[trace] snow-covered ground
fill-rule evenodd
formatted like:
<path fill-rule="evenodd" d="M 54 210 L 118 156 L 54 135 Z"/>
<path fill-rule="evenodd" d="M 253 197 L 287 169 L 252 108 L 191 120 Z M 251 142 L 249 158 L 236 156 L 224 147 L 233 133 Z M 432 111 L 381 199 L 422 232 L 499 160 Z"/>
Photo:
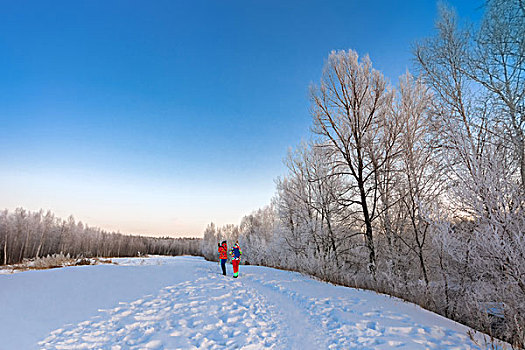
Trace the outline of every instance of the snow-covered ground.
<path fill-rule="evenodd" d="M 211 349 L 355 349 L 480 349 L 467 335 L 468 328 L 411 304 L 376 293 L 327 284 L 297 273 L 255 266 L 241 266 L 239 280 L 231 277 L 231 265 L 227 266 L 230 276 L 222 276 L 219 265 L 196 257 L 114 259 L 119 265 L 84 266 L 0 275 L 0 349 Z"/>

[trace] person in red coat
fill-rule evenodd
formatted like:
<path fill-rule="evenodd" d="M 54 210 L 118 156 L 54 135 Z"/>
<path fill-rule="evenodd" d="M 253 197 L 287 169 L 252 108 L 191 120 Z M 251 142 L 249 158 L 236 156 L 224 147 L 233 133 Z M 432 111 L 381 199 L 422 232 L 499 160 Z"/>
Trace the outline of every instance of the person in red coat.
<path fill-rule="evenodd" d="M 228 257 L 227 243 L 226 241 L 222 241 L 224 242 L 218 244 L 218 249 L 219 257 L 223 274 L 224 275 L 226 275 L 226 264 Z"/>

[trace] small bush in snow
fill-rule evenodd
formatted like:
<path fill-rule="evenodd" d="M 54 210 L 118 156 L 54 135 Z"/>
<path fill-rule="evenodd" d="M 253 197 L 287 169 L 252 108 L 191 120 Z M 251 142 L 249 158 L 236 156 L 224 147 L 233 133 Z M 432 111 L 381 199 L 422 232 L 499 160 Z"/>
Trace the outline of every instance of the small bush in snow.
<path fill-rule="evenodd" d="M 74 259 L 72 259 L 69 255 L 65 255 L 61 253 L 59 254 L 55 254 L 44 257 L 37 258 L 31 261 L 29 261 L 25 264 L 28 268 L 43 269 L 59 267 L 70 265 L 74 263 Z"/>

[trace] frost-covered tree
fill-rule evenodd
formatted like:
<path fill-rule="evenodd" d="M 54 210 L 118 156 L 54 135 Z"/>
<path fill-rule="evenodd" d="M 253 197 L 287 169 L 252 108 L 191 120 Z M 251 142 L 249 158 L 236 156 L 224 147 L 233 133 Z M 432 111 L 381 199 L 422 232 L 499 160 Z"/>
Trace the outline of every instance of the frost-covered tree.
<path fill-rule="evenodd" d="M 429 283 L 429 274 L 427 264 L 428 244 L 431 239 L 429 232 L 429 223 L 424 214 L 427 207 L 438 200 L 443 184 L 441 167 L 437 158 L 432 139 L 431 126 L 432 97 L 424 83 L 408 74 L 400 78 L 399 93 L 394 110 L 401 129 L 398 142 L 399 157 L 397 157 L 398 171 L 393 198 L 399 200 L 397 209 L 402 219 L 402 225 L 398 227 L 397 239 L 404 243 L 417 258 L 422 276 L 427 287 Z"/>
<path fill-rule="evenodd" d="M 373 68 L 370 59 L 366 56 L 360 60 L 356 51 L 333 51 L 329 56 L 323 72 L 320 85 L 312 87 L 311 98 L 315 132 L 328 142 L 337 158 L 334 165 L 336 169 L 335 174 L 344 175 L 347 179 L 347 186 L 345 198 L 346 205 L 353 215 L 349 217 L 359 229 L 363 235 L 368 254 L 369 269 L 374 275 L 377 265 L 373 231 L 373 223 L 378 217 L 379 192 L 378 191 L 379 171 L 388 160 L 390 155 L 390 149 L 385 147 L 385 139 L 388 135 L 386 121 L 391 110 L 393 94 L 382 74 Z"/>

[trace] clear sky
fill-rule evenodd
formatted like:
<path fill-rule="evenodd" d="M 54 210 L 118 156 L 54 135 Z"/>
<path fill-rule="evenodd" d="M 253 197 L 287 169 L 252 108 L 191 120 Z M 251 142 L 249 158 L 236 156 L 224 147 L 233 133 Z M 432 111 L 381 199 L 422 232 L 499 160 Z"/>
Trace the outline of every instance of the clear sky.
<path fill-rule="evenodd" d="M 319 80 L 323 64 L 330 50 L 352 48 L 362 55 L 369 54 L 375 66 L 392 81 L 412 67 L 410 49 L 414 41 L 431 35 L 437 12 L 436 2 L 424 0 L 273 1 L 202 1 L 198 0 L 134 1 L 6 1 L 0 0 L 0 208 L 12 210 L 20 206 L 30 210 L 52 210 L 57 216 L 65 218 L 71 214 L 89 225 L 136 234 L 183 236 L 201 236 L 206 225 L 212 221 L 217 224 L 238 223 L 243 216 L 269 203 L 275 191 L 274 179 L 286 172 L 282 161 L 290 147 L 309 137 L 308 86 Z M 481 14 L 481 0 L 450 1 L 462 18 L 478 19 Z"/>

